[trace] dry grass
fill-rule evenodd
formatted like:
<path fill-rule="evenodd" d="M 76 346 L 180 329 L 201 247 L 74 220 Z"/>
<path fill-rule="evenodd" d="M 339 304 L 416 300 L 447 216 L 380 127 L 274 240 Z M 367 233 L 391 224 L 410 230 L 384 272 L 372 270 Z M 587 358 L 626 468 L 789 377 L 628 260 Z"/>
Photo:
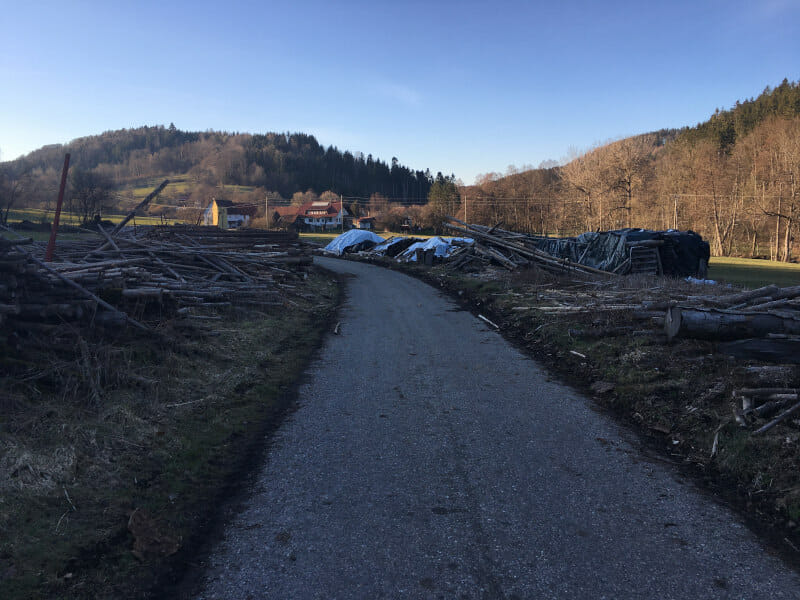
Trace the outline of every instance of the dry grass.
<path fill-rule="evenodd" d="M 321 275 L 312 275 L 304 284 L 308 299 L 271 314 L 231 309 L 218 320 L 183 320 L 160 324 L 166 342 L 122 332 L 95 335 L 62 325 L 46 332 L 0 338 L 0 433 L 0 597 L 7 599 L 38 597 L 140 597 L 168 561 L 163 555 L 144 556 L 144 563 L 131 555 L 133 540 L 126 527 L 130 514 L 138 508 L 157 518 L 160 527 L 176 539 L 190 540 L 213 506 L 209 501 L 222 491 L 252 452 L 263 445 L 265 432 L 285 408 L 285 392 L 304 367 L 326 324 L 325 317 L 338 300 L 338 286 Z"/>

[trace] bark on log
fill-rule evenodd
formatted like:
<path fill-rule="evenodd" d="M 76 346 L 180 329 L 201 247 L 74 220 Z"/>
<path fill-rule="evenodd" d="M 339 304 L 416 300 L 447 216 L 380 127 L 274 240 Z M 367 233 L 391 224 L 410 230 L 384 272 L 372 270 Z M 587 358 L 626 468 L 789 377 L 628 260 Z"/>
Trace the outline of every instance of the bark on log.
<path fill-rule="evenodd" d="M 800 408 L 800 403 L 797 403 L 782 413 L 777 417 L 759 429 L 753 432 L 753 435 L 757 435 L 765 432 L 772 428 L 776 425 L 790 416 L 796 413 Z"/>
<path fill-rule="evenodd" d="M 719 341 L 758 337 L 765 337 L 771 333 L 781 333 L 800 334 L 800 319 L 763 313 L 735 313 L 709 309 L 697 309 L 677 307 L 670 307 L 665 314 L 665 334 L 670 341 L 676 337 L 684 337 Z"/>
<path fill-rule="evenodd" d="M 731 341 L 719 344 L 718 351 L 724 354 L 740 358 L 783 364 L 800 364 L 800 340 L 794 339 L 774 339 L 760 338 Z"/>
<path fill-rule="evenodd" d="M 771 296 L 779 291 L 779 287 L 775 285 L 769 285 L 764 287 L 742 293 L 710 299 L 710 302 L 717 306 L 733 307 L 762 297 Z"/>
<path fill-rule="evenodd" d="M 762 365 L 758 366 L 748 366 L 743 368 L 743 372 L 751 376 L 760 381 L 767 382 L 775 382 L 782 381 L 787 383 L 794 378 L 795 369 L 794 367 L 770 365 Z"/>

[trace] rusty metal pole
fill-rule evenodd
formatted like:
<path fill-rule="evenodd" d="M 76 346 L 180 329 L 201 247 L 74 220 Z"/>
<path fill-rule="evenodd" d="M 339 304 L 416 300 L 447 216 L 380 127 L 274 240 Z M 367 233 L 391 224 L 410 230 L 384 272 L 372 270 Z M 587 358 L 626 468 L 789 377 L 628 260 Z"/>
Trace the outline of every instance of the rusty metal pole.
<path fill-rule="evenodd" d="M 70 154 L 66 153 L 63 167 L 57 204 L 48 245 L 46 250 L 45 259 L 46 262 L 51 262 L 53 257 L 56 237 L 59 225 L 60 217 L 63 201 L 65 191 L 67 175 L 69 167 L 70 158 Z"/>

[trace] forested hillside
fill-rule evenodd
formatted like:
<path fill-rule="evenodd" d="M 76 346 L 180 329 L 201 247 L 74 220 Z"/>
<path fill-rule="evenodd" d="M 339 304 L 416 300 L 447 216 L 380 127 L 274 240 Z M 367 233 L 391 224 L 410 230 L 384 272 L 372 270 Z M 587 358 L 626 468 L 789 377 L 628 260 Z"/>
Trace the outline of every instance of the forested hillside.
<path fill-rule="evenodd" d="M 758 98 L 736 103 L 730 110 L 717 110 L 708 121 L 678 131 L 668 130 L 618 140 L 592 149 L 559 168 L 486 175 L 477 185 L 462 189 L 461 215 L 467 214 L 469 221 L 492 223 L 503 221 L 509 228 L 566 235 L 588 230 L 634 227 L 693 229 L 709 240 L 715 255 L 764 256 L 782 260 L 791 260 L 800 220 L 800 84 L 785 80 L 776 88 L 767 88 Z"/>
<path fill-rule="evenodd" d="M 432 182 L 430 171 L 413 171 L 394 158 L 390 164 L 365 156 L 320 145 L 313 136 L 300 133 L 243 134 L 220 132 L 184 132 L 172 125 L 119 130 L 77 139 L 68 144 L 47 146 L 13 162 L 3 163 L 0 175 L 0 204 L 7 206 L 11 197 L 15 205 L 44 206 L 52 203 L 65 153 L 71 153 L 71 172 L 82 174 L 88 172 L 103 185 L 116 192 L 109 195 L 109 201 L 120 203 L 133 200 L 130 192 L 154 179 L 169 177 L 179 179 L 180 185 L 168 188 L 164 196 L 177 203 L 191 206 L 200 205 L 213 195 L 228 195 L 239 201 L 262 201 L 268 193 L 278 202 L 291 199 L 295 193 L 321 194 L 326 191 L 347 196 L 368 198 L 375 193 L 394 201 L 426 198 Z"/>

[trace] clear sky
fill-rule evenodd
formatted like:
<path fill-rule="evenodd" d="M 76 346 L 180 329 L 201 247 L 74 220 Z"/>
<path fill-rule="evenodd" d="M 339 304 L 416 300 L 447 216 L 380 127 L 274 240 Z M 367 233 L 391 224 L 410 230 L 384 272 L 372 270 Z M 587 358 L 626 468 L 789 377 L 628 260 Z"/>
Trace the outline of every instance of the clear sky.
<path fill-rule="evenodd" d="M 253 1 L 38 1 L 0 0 L 0 160 L 10 160 L 45 145 L 121 128 L 174 123 L 179 129 L 251 132 L 282 131 L 313 133 L 321 142 L 389 161 L 394 156 L 411 168 L 453 173 L 469 185 L 481 173 L 540 163 L 609 139 L 704 121 L 714 110 L 757 95 L 767 86 L 800 79 L 800 0 L 538 1 Z"/>

